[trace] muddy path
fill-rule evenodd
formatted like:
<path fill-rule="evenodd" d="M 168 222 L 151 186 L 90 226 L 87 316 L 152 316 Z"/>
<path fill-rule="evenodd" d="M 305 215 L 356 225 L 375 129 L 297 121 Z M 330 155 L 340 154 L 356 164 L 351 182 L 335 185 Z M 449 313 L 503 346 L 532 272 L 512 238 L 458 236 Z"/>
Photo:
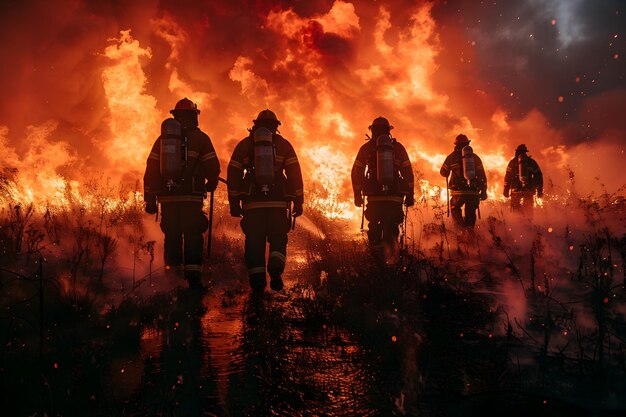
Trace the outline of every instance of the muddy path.
<path fill-rule="evenodd" d="M 392 393 L 385 390 L 378 375 L 382 371 L 375 355 L 361 344 L 353 333 L 331 323 L 311 322 L 294 303 L 294 299 L 302 299 L 303 293 L 298 284 L 299 270 L 293 269 L 285 274 L 286 291 L 276 293 L 252 294 L 241 279 L 234 285 L 215 284 L 203 297 L 184 289 L 173 290 L 174 300 L 160 330 L 149 330 L 143 333 L 139 355 L 135 358 L 137 373 L 111 369 L 111 385 L 134 394 L 117 410 L 123 415 L 170 415 L 174 416 L 211 415 L 223 416 L 274 415 L 298 416 L 319 415 L 347 416 L 362 415 L 391 415 L 393 406 Z"/>
<path fill-rule="evenodd" d="M 596 361 L 542 351 L 518 328 L 504 329 L 501 285 L 491 278 L 472 283 L 446 265 L 436 266 L 423 258 L 408 257 L 399 264 L 379 270 L 368 263 L 355 241 L 324 243 L 312 248 L 302 244 L 302 238 L 290 247 L 290 260 L 284 276 L 286 289 L 278 294 L 267 288 L 263 294 L 251 294 L 237 254 L 230 254 L 231 270 L 218 259 L 203 279 L 210 285 L 206 294 L 186 290 L 180 279 L 170 280 L 159 270 L 139 287 L 143 294 L 129 293 L 106 308 L 93 297 L 66 298 L 52 287 L 44 288 L 46 313 L 40 333 L 36 295 L 30 282 L 3 279 L 2 295 L 13 304 L 1 323 L 0 382 L 3 394 L 0 407 L 15 416 L 388 416 L 400 415 L 434 417 L 443 416 L 524 415 L 545 416 L 617 416 L 624 412 L 624 366 L 618 361 L 598 370 Z M 463 262 L 454 260 L 453 268 L 463 270 Z M 109 297 L 110 288 L 98 297 Z M 45 336 L 39 352 L 40 334 Z M 560 319 L 553 308 L 553 320 Z"/>

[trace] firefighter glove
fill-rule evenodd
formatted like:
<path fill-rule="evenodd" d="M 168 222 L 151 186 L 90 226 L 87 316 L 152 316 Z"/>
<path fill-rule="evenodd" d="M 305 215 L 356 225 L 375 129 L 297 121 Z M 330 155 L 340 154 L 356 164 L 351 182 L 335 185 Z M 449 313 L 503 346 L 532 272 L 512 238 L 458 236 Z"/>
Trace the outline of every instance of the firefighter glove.
<path fill-rule="evenodd" d="M 415 202 L 414 199 L 414 195 L 406 195 L 404 202 L 404 205 L 407 207 L 411 207 L 413 206 Z"/>
<path fill-rule="evenodd" d="M 233 217 L 240 217 L 243 215 L 243 211 L 241 206 L 241 202 L 239 200 L 235 203 L 236 202 L 231 202 L 230 205 L 230 215 Z"/>
<path fill-rule="evenodd" d="M 505 187 L 503 193 L 504 197 L 507 198 L 509 197 L 509 191 L 510 191 L 508 187 Z"/>
<path fill-rule="evenodd" d="M 217 177 L 216 179 L 211 179 L 206 182 L 205 187 L 206 192 L 208 192 L 210 193 L 215 191 L 218 185 L 218 183 L 219 181 Z"/>
<path fill-rule="evenodd" d="M 354 203 L 356 207 L 360 207 L 363 205 L 364 201 L 363 202 L 363 197 L 360 191 L 354 193 Z"/>
<path fill-rule="evenodd" d="M 537 190 L 537 196 L 538 198 L 542 198 L 543 196 L 543 191 L 541 188 Z"/>
<path fill-rule="evenodd" d="M 296 217 L 301 216 L 303 213 L 303 203 L 301 202 L 294 202 L 293 207 L 293 216 Z"/>
<path fill-rule="evenodd" d="M 486 189 L 482 189 L 480 192 L 480 200 L 484 200 L 483 201 L 487 199 L 487 191 Z"/>
<path fill-rule="evenodd" d="M 145 208 L 145 212 L 152 215 L 157 213 L 157 209 L 158 211 L 156 200 L 151 200 L 153 201 L 147 201 L 146 204 Z"/>

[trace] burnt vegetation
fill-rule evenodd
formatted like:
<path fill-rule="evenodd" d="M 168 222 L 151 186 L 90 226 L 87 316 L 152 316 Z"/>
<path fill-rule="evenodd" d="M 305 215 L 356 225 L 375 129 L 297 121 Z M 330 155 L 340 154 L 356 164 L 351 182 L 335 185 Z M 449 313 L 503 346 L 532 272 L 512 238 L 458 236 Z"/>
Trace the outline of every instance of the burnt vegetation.
<path fill-rule="evenodd" d="M 152 220 L 143 216 L 142 205 L 131 188 L 116 193 L 93 185 L 89 204 L 68 195 L 68 206 L 41 209 L 10 203 L 0 211 L 0 379 L 3 410 L 14 410 L 16 415 L 102 415 L 196 415 L 204 409 L 216 415 L 266 415 L 274 412 L 301 415 L 485 415 L 486 411 L 544 415 L 617 415 L 624 410 L 626 329 L 624 207 L 613 204 L 615 195 L 570 196 L 569 202 L 544 200 L 544 211 L 570 209 L 584 219 L 547 226 L 548 219 L 527 220 L 514 218 L 500 203 L 489 203 L 475 233 L 461 233 L 450 228 L 444 199 L 426 196 L 408 213 L 397 258 L 382 266 L 369 255 L 364 236 L 355 235 L 344 221 L 325 219 L 322 206 L 306 214 L 311 226 L 301 225 L 291 235 L 288 291 L 254 298 L 248 292 L 239 233 L 222 202 L 216 206 L 213 252 L 204 278 L 210 286 L 208 296 L 191 294 L 163 271 L 159 249 L 161 242 L 149 237 Z M 224 348 L 229 358 L 226 374 L 214 358 Z M 221 333 L 219 325 L 233 324 L 234 333 Z M 229 340 L 226 349 L 217 340 Z"/>

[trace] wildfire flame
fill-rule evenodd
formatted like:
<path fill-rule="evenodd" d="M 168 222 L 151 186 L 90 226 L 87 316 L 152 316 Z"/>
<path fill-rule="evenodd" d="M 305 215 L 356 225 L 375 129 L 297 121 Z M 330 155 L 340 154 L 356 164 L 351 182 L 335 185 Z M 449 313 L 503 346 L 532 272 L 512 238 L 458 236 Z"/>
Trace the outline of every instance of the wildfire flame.
<path fill-rule="evenodd" d="M 108 157 L 115 166 L 128 167 L 133 170 L 138 170 L 145 162 L 146 154 L 150 149 L 154 140 L 155 131 L 158 135 L 160 125 L 159 120 L 161 115 L 156 107 L 157 102 L 155 97 L 145 94 L 145 87 L 147 79 L 141 64 L 141 58 L 149 59 L 152 55 L 149 48 L 142 48 L 137 40 L 133 39 L 130 30 L 121 31 L 119 38 L 111 39 L 116 43 L 105 48 L 104 55 L 113 62 L 102 73 L 103 84 L 110 114 L 109 126 L 112 134 L 111 140 L 107 141 L 103 149 Z"/>
<path fill-rule="evenodd" d="M 325 145 L 314 148 L 306 148 L 304 156 L 311 161 L 315 161 L 315 170 L 316 174 L 312 179 L 320 184 L 323 189 L 323 196 L 321 192 L 314 196 L 311 204 L 320 210 L 330 219 L 342 219 L 346 220 L 354 218 L 356 211 L 351 203 L 342 197 L 343 190 L 342 185 L 342 179 L 350 178 L 351 162 L 343 153 L 337 153 L 330 145 Z"/>
<path fill-rule="evenodd" d="M 303 166 L 308 203 L 332 219 L 355 219 L 360 213 L 353 205 L 349 176 L 353 160 L 372 119 L 383 114 L 395 127 L 394 133 L 408 150 L 415 170 L 421 174 L 417 192 L 432 197 L 445 195 L 445 181 L 437 174 L 446 155 L 451 151 L 453 138 L 461 131 L 469 136 L 488 173 L 490 198 L 500 198 L 502 179 L 512 149 L 530 136 L 549 136 L 551 142 L 536 146 L 535 154 L 563 168 L 567 165 L 561 133 L 547 129 L 541 115 L 534 112 L 522 121 L 509 122 L 507 114 L 499 105 L 486 117 L 468 116 L 452 106 L 443 82 L 435 83 L 442 65 L 439 32 L 431 1 L 400 10 L 391 4 L 381 6 L 336 0 L 328 10 L 306 15 L 293 8 L 272 7 L 269 11 L 259 9 L 258 23 L 252 30 L 260 39 L 252 39 L 240 49 L 207 46 L 207 58 L 198 58 L 194 39 L 213 30 L 206 15 L 193 24 L 184 24 L 174 15 L 166 12 L 151 20 L 136 38 L 132 28 L 109 34 L 92 53 L 105 61 L 92 73 L 101 84 L 107 116 L 98 132 L 90 137 L 99 154 L 85 155 L 65 137 L 58 121 L 52 120 L 26 129 L 22 148 L 9 146 L 9 127 L 0 126 L 0 143 L 5 152 L 1 167 L 0 203 L 34 204 L 40 209 L 51 206 L 66 207 L 77 202 L 85 207 L 98 206 L 98 198 L 90 195 L 88 181 L 97 179 L 130 184 L 123 193 L 117 188 L 107 198 L 108 209 L 138 197 L 137 189 L 149 150 L 158 135 L 160 124 L 176 101 L 185 96 L 196 102 L 201 109 L 200 124 L 213 140 L 224 170 L 236 141 L 242 138 L 257 112 L 269 106 L 282 119 L 282 132 L 294 145 Z M 101 172 L 91 166 L 107 167 Z M 400 19 L 405 25 L 393 24 Z"/>

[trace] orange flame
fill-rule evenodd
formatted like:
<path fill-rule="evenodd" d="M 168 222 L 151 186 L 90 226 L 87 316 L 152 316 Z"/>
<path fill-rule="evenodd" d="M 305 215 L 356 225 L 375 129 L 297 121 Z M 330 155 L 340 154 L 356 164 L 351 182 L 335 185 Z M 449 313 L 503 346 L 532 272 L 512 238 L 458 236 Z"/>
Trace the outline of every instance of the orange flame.
<path fill-rule="evenodd" d="M 145 94 L 145 87 L 147 80 L 141 64 L 141 58 L 148 58 L 152 56 L 150 48 L 142 48 L 137 40 L 132 39 L 129 29 L 121 32 L 119 38 L 112 39 L 116 44 L 108 46 L 103 53 L 114 62 L 102 72 L 103 84 L 111 116 L 109 126 L 113 136 L 102 147 L 107 156 L 116 166 L 139 171 L 145 163 L 147 153 L 160 129 L 159 124 L 160 114 L 156 107 L 156 99 L 152 96 Z"/>
<path fill-rule="evenodd" d="M 271 49 L 254 39 L 240 48 L 209 48 L 206 55 L 218 55 L 222 65 L 208 68 L 190 58 L 196 34 L 212 30 L 209 24 L 185 25 L 167 12 L 151 20 L 141 31 L 153 35 L 135 39 L 128 28 L 98 48 L 105 61 L 104 68 L 99 67 L 95 78 L 102 84 L 108 117 L 92 140 L 109 163 L 103 176 L 131 184 L 140 179 L 150 147 L 159 133 L 159 125 L 175 101 L 185 96 L 196 102 L 203 111 L 199 122 L 211 136 L 224 166 L 235 144 L 258 111 L 270 106 L 283 122 L 282 131 L 294 145 L 303 165 L 308 202 L 331 219 L 354 219 L 360 215 L 351 202 L 350 168 L 370 120 L 380 115 L 388 117 L 408 151 L 416 171 L 423 174 L 415 193 L 443 197 L 445 180 L 437 173 L 458 132 L 468 134 L 488 173 L 490 198 L 500 199 L 502 179 L 511 151 L 518 143 L 534 140 L 534 153 L 556 170 L 565 171 L 567 165 L 582 164 L 581 157 L 567 156 L 562 132 L 547 127 L 546 118 L 534 109 L 523 120 L 509 121 L 505 110 L 493 105 L 487 114 L 469 116 L 451 104 L 448 96 L 459 80 L 434 83 L 443 63 L 437 23 L 433 17 L 434 2 L 427 2 L 401 11 L 391 4 L 380 6 L 337 0 L 325 11 L 302 16 L 293 8 L 273 8 L 262 16 L 257 33 L 277 43 Z M 77 202 L 86 206 L 97 204 L 87 189 L 85 172 L 92 172 L 90 160 L 67 141 L 58 122 L 53 120 L 28 128 L 23 141 L 29 145 L 25 151 L 8 146 L 8 127 L 0 127 L 0 144 L 4 150 L 0 202 L 36 203 L 43 208 L 47 204 L 64 207 Z M 109 206 L 131 199 L 127 196 L 111 195 Z M 166 90 L 150 85 L 150 81 L 165 80 Z M 579 146 L 581 155 L 589 149 Z M 163 54 L 159 47 L 170 48 Z M 468 88 L 468 95 L 477 93 Z"/>

